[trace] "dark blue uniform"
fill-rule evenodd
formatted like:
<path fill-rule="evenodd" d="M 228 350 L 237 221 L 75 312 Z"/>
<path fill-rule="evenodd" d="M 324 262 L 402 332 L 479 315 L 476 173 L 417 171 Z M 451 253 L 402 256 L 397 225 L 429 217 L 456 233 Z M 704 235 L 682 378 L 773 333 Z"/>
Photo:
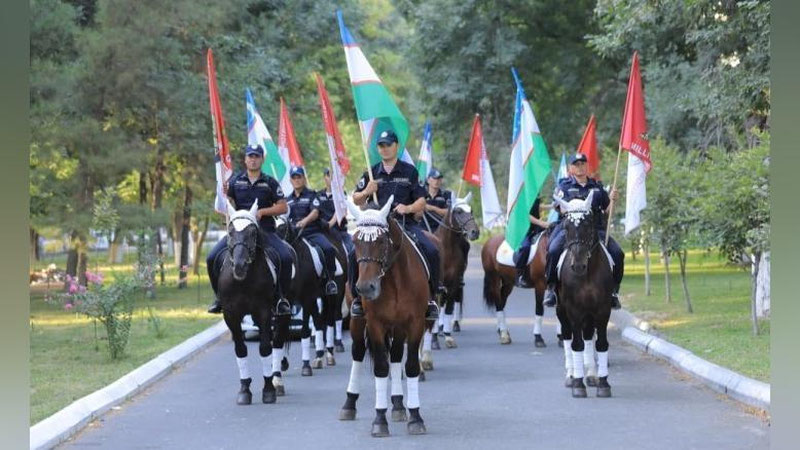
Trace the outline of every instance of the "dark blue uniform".
<path fill-rule="evenodd" d="M 332 279 L 335 273 L 335 265 L 336 249 L 322 232 L 320 218 L 316 220 L 308 223 L 302 231 L 301 236 L 317 247 L 321 248 L 324 254 L 326 275 L 328 279 Z M 287 201 L 289 208 L 289 221 L 295 225 L 314 211 L 319 209 L 320 203 L 317 192 L 304 187 L 300 193 L 294 192 L 288 196 Z"/>
<path fill-rule="evenodd" d="M 228 195 L 237 210 L 250 209 L 257 198 L 259 209 L 271 207 L 285 197 L 279 183 L 272 177 L 262 172 L 256 182 L 251 182 L 245 170 L 232 176 L 228 183 Z M 278 277 L 279 288 L 282 294 L 289 291 L 291 280 L 291 267 L 293 260 L 291 250 L 286 242 L 279 238 L 275 232 L 275 219 L 270 216 L 262 216 L 259 223 L 265 246 L 275 250 L 279 256 L 280 262 Z M 212 275 L 214 262 L 218 254 L 227 248 L 227 237 L 223 237 L 214 247 L 208 255 L 207 260 L 207 267 L 213 290 L 217 293 L 217 277 Z"/>
<path fill-rule="evenodd" d="M 523 270 L 527 265 L 530 250 L 535 237 L 537 235 L 544 230 L 541 226 L 531 223 L 528 231 L 514 256 L 517 270 Z M 540 217 L 540 199 L 536 198 L 528 214 L 538 218 Z"/>
<path fill-rule="evenodd" d="M 384 205 L 390 196 L 394 195 L 392 208 L 399 204 L 410 205 L 425 195 L 424 189 L 418 182 L 418 175 L 415 167 L 398 159 L 391 173 L 386 172 L 381 162 L 370 168 L 374 179 L 378 184 L 377 196 L 379 205 Z M 438 249 L 424 234 L 422 226 L 414 219 L 413 214 L 406 214 L 399 222 L 404 225 L 406 231 L 414 237 L 427 260 L 431 274 L 432 295 L 435 295 L 439 279 L 440 262 Z M 369 181 L 368 173 L 364 173 L 357 186 L 356 192 L 361 192 L 366 186 Z M 355 285 L 354 281 L 357 277 L 357 265 L 354 271 L 355 278 L 351 277 L 351 286 Z"/>
<path fill-rule="evenodd" d="M 590 192 L 594 191 L 592 209 L 596 227 L 600 240 L 604 242 L 606 235 L 606 223 L 605 211 L 610 203 L 610 199 L 601 182 L 590 178 L 585 185 L 581 185 L 574 177 L 560 179 L 554 195 L 567 202 L 573 199 L 586 199 Z M 557 279 L 556 267 L 557 261 L 564 248 L 564 231 L 560 220 L 550 236 L 547 259 L 547 276 L 549 285 L 555 283 Z M 613 238 L 609 238 L 607 248 L 614 262 L 613 276 L 616 284 L 621 283 L 624 271 L 624 253 Z"/>
<path fill-rule="evenodd" d="M 430 195 L 430 192 L 426 190 L 425 197 L 427 204 L 440 208 L 449 209 L 451 206 L 453 199 L 452 191 L 441 189 L 434 195 Z M 435 213 L 427 210 L 424 214 L 425 214 L 430 231 L 435 233 L 439 227 L 440 223 L 444 218 Z"/>
<path fill-rule="evenodd" d="M 332 193 L 323 190 L 318 192 L 319 208 L 320 219 L 326 223 L 328 223 L 335 214 L 335 207 Z M 347 219 L 343 218 L 341 223 L 335 223 L 331 229 L 335 233 L 339 235 L 348 254 L 349 255 L 354 254 L 354 249 L 352 237 L 347 231 Z"/>

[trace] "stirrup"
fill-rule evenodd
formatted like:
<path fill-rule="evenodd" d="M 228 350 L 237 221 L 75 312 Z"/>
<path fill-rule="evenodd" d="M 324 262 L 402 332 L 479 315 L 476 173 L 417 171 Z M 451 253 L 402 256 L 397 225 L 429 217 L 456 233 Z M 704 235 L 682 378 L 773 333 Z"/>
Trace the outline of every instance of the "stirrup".
<path fill-rule="evenodd" d="M 281 297 L 274 306 L 273 311 L 275 316 L 287 316 L 291 315 L 291 306 L 288 300 L 282 297 Z"/>
<path fill-rule="evenodd" d="M 531 284 L 526 280 L 523 272 L 521 271 L 517 271 L 517 275 L 515 278 L 515 284 L 517 287 L 524 288 L 528 288 L 532 287 L 532 284 Z"/>
<path fill-rule="evenodd" d="M 352 304 L 351 303 L 350 313 L 352 317 L 364 317 L 364 312 L 362 303 L 360 297 L 355 297 Z"/>
<path fill-rule="evenodd" d="M 552 288 L 548 288 L 545 292 L 544 298 L 543 305 L 547 307 L 552 307 L 556 306 L 557 300 L 557 296 L 554 289 Z"/>
<path fill-rule="evenodd" d="M 614 292 L 611 296 L 611 307 L 616 310 L 621 309 L 621 305 L 618 292 Z"/>
<path fill-rule="evenodd" d="M 438 320 L 439 316 L 439 308 L 437 304 L 432 300 L 428 301 L 427 309 L 425 319 L 429 321 L 433 321 Z"/>
<path fill-rule="evenodd" d="M 222 311 L 222 307 L 219 299 L 215 298 L 214 302 L 211 304 L 207 310 L 208 313 L 215 314 L 220 314 Z"/>
<path fill-rule="evenodd" d="M 332 280 L 328 280 L 325 286 L 325 294 L 328 295 L 334 295 L 338 293 L 338 288 L 336 283 Z"/>

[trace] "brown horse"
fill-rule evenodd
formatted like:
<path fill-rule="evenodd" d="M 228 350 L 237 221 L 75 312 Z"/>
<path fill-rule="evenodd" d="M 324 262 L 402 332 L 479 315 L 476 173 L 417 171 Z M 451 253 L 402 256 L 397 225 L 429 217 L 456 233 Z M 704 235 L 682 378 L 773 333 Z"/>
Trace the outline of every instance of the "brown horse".
<path fill-rule="evenodd" d="M 393 199 L 393 195 L 380 210 L 361 210 L 348 200 L 348 208 L 356 220 L 356 232 L 354 236 L 355 251 L 359 272 L 356 287 L 364 302 L 366 333 L 369 351 L 373 359 L 376 395 L 376 416 L 372 424 L 372 437 L 382 437 L 390 435 L 386 418 L 388 378 L 390 367 L 388 353 L 401 356 L 407 343 L 407 357 L 405 367 L 407 382 L 409 419 L 407 427 L 409 434 L 425 434 L 426 428 L 419 412 L 419 392 L 418 387 L 420 368 L 418 353 L 425 327 L 425 315 L 430 292 L 422 260 L 396 220 L 388 216 Z M 346 400 L 339 417 L 355 415 L 355 404 L 358 397 L 358 380 L 361 370 L 361 363 L 354 358 Z M 405 420 L 405 410 L 402 405 L 402 385 L 392 383 L 393 420 Z M 399 380 L 401 375 L 399 365 L 392 367 L 393 377 Z M 357 328 L 360 322 L 353 320 L 350 325 Z M 357 340 L 354 334 L 353 345 L 355 349 Z"/>
<path fill-rule="evenodd" d="M 483 295 L 485 303 L 488 308 L 494 307 L 497 315 L 498 332 L 501 344 L 511 344 L 511 339 L 506 322 L 504 309 L 508 298 L 514 287 L 516 272 L 514 267 L 501 264 L 497 261 L 496 255 L 499 247 L 505 239 L 504 235 L 496 235 L 489 238 L 481 250 L 481 257 L 484 273 Z M 549 229 L 541 233 L 536 251 L 531 262 L 528 266 L 528 276 L 533 283 L 535 300 L 534 335 L 534 343 L 536 347 L 545 347 L 545 343 L 541 335 L 541 328 L 544 312 L 543 299 L 546 286 L 545 267 L 547 250 L 549 239 Z"/>

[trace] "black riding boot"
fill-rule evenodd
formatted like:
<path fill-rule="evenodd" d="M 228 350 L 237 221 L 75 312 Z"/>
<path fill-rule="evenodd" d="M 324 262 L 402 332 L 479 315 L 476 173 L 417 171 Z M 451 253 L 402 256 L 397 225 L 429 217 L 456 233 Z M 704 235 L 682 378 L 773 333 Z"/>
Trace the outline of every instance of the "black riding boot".
<path fill-rule="evenodd" d="M 532 286 L 526 278 L 526 271 L 527 267 L 523 267 L 522 269 L 518 268 L 516 270 L 517 275 L 515 281 L 515 286 L 522 288 L 531 288 Z"/>
<path fill-rule="evenodd" d="M 352 317 L 364 317 L 364 312 L 363 307 L 360 296 L 356 296 L 353 301 L 351 305 L 350 312 Z"/>
<path fill-rule="evenodd" d="M 277 317 L 278 316 L 291 316 L 291 305 L 288 300 L 284 296 L 282 290 L 279 283 L 277 283 L 276 290 L 277 290 L 274 302 L 273 310 L 273 314 Z"/>
<path fill-rule="evenodd" d="M 615 284 L 615 286 L 612 292 L 611 297 L 611 305 L 612 309 L 621 309 L 621 304 L 619 298 L 619 284 Z"/>
<path fill-rule="evenodd" d="M 208 313 L 214 314 L 218 314 L 222 312 L 222 307 L 219 298 L 218 298 L 215 293 L 215 298 L 213 303 L 211 304 L 207 310 Z"/>
<path fill-rule="evenodd" d="M 543 305 L 547 307 L 552 307 L 556 306 L 557 301 L 557 297 L 555 291 L 555 285 L 548 285 L 544 296 Z"/>
<path fill-rule="evenodd" d="M 429 321 L 434 321 L 438 320 L 439 316 L 439 308 L 434 299 L 430 299 L 428 303 L 425 319 Z"/>

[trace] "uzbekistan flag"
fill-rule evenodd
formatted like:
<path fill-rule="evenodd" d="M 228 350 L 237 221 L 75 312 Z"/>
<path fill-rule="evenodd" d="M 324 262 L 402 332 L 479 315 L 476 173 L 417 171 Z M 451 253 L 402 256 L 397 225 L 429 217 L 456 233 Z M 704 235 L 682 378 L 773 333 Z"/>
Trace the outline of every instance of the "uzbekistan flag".
<path fill-rule="evenodd" d="M 433 166 L 432 145 L 432 129 L 430 121 L 427 121 L 424 128 L 423 137 L 416 166 L 419 176 L 419 183 L 423 185 L 426 181 L 429 173 Z"/>
<path fill-rule="evenodd" d="M 292 186 L 289 178 L 288 161 L 284 160 L 281 156 L 278 149 L 257 109 L 250 90 L 246 88 L 246 98 L 248 141 L 248 145 L 261 145 L 265 151 L 265 158 L 262 167 L 263 172 L 274 177 L 281 185 L 284 192 L 292 192 Z"/>

